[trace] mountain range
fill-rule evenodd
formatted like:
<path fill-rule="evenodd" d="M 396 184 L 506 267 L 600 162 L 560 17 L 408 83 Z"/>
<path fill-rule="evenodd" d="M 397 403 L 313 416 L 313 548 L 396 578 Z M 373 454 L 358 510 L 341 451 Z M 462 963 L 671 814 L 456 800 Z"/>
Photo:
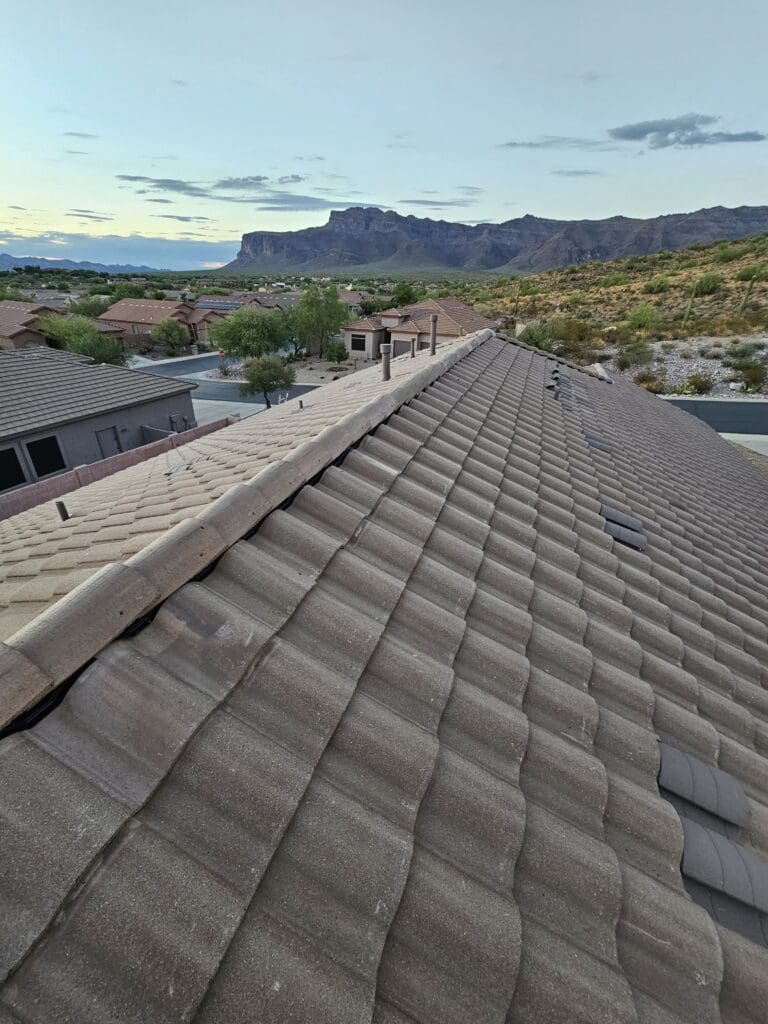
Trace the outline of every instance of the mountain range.
<path fill-rule="evenodd" d="M 31 266 L 54 270 L 88 270 L 101 273 L 122 274 L 138 274 L 157 273 L 158 269 L 146 266 L 116 265 L 62 259 L 35 257 L 17 257 L 3 253 L 0 256 L 0 270 L 8 270 L 18 267 Z"/>
<path fill-rule="evenodd" d="M 375 208 L 353 208 L 331 212 L 327 225 L 288 232 L 251 232 L 244 234 L 237 258 L 222 270 L 233 272 L 328 272 L 353 271 L 359 274 L 387 272 L 430 272 L 448 271 L 512 273 L 541 271 L 574 264 L 683 248 L 691 244 L 728 240 L 768 232 L 768 206 L 730 208 L 719 207 L 646 219 L 617 216 L 601 220 L 560 221 L 528 215 L 497 224 L 471 225 L 407 216 Z"/>

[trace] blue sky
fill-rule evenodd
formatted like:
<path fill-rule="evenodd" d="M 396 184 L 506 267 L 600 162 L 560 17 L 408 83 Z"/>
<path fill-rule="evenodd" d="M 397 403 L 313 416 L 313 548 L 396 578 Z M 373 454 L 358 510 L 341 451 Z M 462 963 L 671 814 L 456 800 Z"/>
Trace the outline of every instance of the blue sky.
<path fill-rule="evenodd" d="M 655 215 L 707 207 L 765 204 L 768 115 L 765 108 L 768 6 L 757 0 L 647 0 L 642 4 L 618 4 L 613 0 L 547 0 L 525 5 L 518 0 L 349 2 L 296 0 L 289 5 L 238 0 L 108 3 L 98 0 L 45 4 L 33 21 L 18 3 L 4 12 L 0 43 L 0 100 L 7 137 L 0 169 L 0 252 L 181 268 L 217 265 L 234 257 L 243 231 L 296 229 L 325 223 L 329 209 L 370 204 L 437 219 L 504 221 L 525 214 L 568 219 Z"/>

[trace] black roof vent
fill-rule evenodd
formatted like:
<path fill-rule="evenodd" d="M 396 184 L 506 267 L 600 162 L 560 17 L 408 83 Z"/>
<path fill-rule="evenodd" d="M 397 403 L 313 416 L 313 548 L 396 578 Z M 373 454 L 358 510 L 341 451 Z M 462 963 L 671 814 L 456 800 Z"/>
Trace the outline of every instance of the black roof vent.
<path fill-rule="evenodd" d="M 739 829 L 747 825 L 750 818 L 750 808 L 743 788 L 737 779 L 718 768 L 662 742 L 659 781 L 660 792 L 676 809 L 682 825 L 684 841 L 681 871 L 686 889 L 693 900 L 702 907 L 720 924 L 759 944 L 768 946 L 768 860 L 739 842 Z"/>
<path fill-rule="evenodd" d="M 593 434 L 590 432 L 585 431 L 584 435 L 587 442 L 590 447 L 606 452 L 611 452 L 611 447 L 609 443 L 597 435 Z"/>
<path fill-rule="evenodd" d="M 602 503 L 600 507 L 600 515 L 608 521 L 615 524 L 637 532 L 642 532 L 642 523 L 640 519 L 606 503 Z"/>
<path fill-rule="evenodd" d="M 665 743 L 660 743 L 661 763 L 659 778 L 659 786 L 687 802 L 727 822 L 740 827 L 746 826 L 750 818 L 750 809 L 743 787 L 734 777 L 718 768 Z"/>
<path fill-rule="evenodd" d="M 641 520 L 612 506 L 603 503 L 600 507 L 600 513 L 606 521 L 605 531 L 621 543 L 640 551 L 644 551 L 648 544 L 648 539 L 642 532 L 642 524 Z"/>

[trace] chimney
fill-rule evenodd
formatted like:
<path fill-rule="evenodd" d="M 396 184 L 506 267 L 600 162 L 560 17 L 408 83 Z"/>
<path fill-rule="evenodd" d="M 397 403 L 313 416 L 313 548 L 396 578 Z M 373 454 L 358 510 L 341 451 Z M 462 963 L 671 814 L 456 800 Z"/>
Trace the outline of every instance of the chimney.
<path fill-rule="evenodd" d="M 380 349 L 382 360 L 382 380 L 386 381 L 390 380 L 391 375 L 390 370 L 390 361 L 392 346 L 391 342 L 389 343 L 383 343 L 380 345 Z"/>
<path fill-rule="evenodd" d="M 431 327 L 430 325 L 430 354 L 435 356 L 436 352 L 437 320 L 437 314 L 433 313 L 430 316 Z"/>

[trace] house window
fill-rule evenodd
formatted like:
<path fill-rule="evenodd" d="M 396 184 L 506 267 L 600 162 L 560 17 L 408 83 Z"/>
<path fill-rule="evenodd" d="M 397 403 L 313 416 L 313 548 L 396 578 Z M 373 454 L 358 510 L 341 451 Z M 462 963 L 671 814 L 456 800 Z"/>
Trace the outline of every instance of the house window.
<path fill-rule="evenodd" d="M 0 450 L 0 492 L 8 489 L 19 486 L 27 482 L 16 451 L 12 448 Z"/>
<path fill-rule="evenodd" d="M 366 340 L 365 335 L 359 334 L 352 334 L 350 341 L 350 349 L 353 351 L 365 351 L 366 347 Z"/>
<path fill-rule="evenodd" d="M 26 447 L 33 466 L 38 477 L 43 477 L 67 468 L 57 439 L 54 435 L 27 443 Z"/>

